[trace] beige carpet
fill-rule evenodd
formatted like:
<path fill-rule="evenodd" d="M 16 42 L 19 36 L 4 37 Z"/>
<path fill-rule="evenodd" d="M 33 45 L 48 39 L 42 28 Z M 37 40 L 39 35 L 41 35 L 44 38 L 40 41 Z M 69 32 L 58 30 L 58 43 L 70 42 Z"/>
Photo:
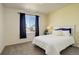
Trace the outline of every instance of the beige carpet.
<path fill-rule="evenodd" d="M 32 45 L 32 42 L 29 42 L 20 44 L 12 45 L 5 47 L 2 53 L 2 55 L 45 55 L 44 50 L 43 50 L 40 48 L 36 46 Z"/>
<path fill-rule="evenodd" d="M 2 54 L 3 55 L 45 55 L 45 51 L 42 49 L 36 46 L 32 45 L 32 43 L 30 42 L 26 43 L 18 44 L 14 45 L 6 46 L 3 51 Z M 78 48 L 71 46 L 61 52 L 61 55 L 79 55 L 79 48 Z"/>

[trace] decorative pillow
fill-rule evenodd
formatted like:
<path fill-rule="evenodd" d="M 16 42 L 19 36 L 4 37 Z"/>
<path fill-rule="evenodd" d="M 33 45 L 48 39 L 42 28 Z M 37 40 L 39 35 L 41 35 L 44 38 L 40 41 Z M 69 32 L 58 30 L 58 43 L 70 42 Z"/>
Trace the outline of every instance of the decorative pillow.
<path fill-rule="evenodd" d="M 70 35 L 69 31 L 62 31 L 64 37 L 65 36 L 70 36 Z"/>
<path fill-rule="evenodd" d="M 55 30 L 54 32 L 53 30 L 53 35 L 59 36 L 63 36 L 63 32 L 60 30 Z"/>

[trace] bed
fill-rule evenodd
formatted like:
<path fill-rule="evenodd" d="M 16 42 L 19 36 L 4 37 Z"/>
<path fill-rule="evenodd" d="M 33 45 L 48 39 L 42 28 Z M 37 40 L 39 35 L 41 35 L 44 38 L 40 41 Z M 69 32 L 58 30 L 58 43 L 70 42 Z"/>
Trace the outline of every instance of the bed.
<path fill-rule="evenodd" d="M 55 27 L 54 30 L 56 32 L 52 32 L 55 34 L 45 35 L 35 37 L 32 43 L 32 44 L 36 45 L 45 50 L 45 53 L 48 55 L 60 55 L 60 52 L 69 46 L 75 43 L 73 34 L 71 33 L 73 33 L 72 28 L 68 27 Z M 61 33 L 64 33 L 64 35 L 61 35 Z"/>

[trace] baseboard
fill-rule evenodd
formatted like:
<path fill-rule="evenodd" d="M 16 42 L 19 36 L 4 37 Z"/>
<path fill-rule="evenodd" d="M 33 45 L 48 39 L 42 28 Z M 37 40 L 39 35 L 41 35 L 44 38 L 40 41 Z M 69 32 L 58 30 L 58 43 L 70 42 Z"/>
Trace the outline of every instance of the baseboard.
<path fill-rule="evenodd" d="M 77 43 L 72 46 L 74 46 L 79 48 L 79 43 Z"/>
<path fill-rule="evenodd" d="M 26 43 L 31 42 L 33 41 L 27 41 L 29 42 L 25 42 L 17 43 L 6 45 L 6 47 L 9 46 L 17 45 Z"/>
<path fill-rule="evenodd" d="M 25 43 L 33 40 L 23 39 L 19 39 L 19 41 L 15 42 L 9 42 L 5 44 L 6 46 L 11 45 L 18 44 Z"/>

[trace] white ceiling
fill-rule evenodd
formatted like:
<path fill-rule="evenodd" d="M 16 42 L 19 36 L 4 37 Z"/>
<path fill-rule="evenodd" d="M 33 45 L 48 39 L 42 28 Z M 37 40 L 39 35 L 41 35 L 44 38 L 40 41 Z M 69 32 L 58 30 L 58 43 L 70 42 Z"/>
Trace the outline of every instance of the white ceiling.
<path fill-rule="evenodd" d="M 46 14 L 52 11 L 54 11 L 67 5 L 69 4 L 66 3 L 4 3 L 4 5 L 3 3 L 4 7 L 8 7 L 13 8 L 23 9 L 27 11 L 29 11 L 32 12 L 30 11 L 35 12 L 42 13 Z"/>

